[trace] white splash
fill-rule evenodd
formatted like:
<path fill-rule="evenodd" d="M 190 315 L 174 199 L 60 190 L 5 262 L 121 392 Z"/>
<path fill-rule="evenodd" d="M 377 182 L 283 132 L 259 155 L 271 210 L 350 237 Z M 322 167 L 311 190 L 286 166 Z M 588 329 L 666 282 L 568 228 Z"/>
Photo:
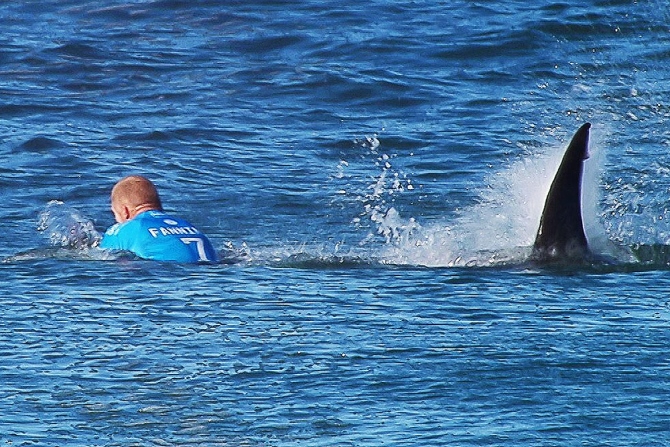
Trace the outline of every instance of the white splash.
<path fill-rule="evenodd" d="M 91 220 L 82 215 L 76 210 L 65 205 L 62 201 L 52 200 L 46 206 L 39 216 L 37 230 L 46 235 L 49 241 L 52 246 L 80 249 L 95 247 L 100 243 L 101 236 L 95 228 Z"/>
<path fill-rule="evenodd" d="M 492 173 L 478 193 L 480 197 L 477 203 L 462 210 L 455 219 L 422 226 L 413 218 L 402 218 L 394 208 L 378 210 L 370 216 L 387 242 L 379 254 L 383 263 L 437 267 L 468 266 L 487 266 L 521 262 L 527 258 L 536 234 L 547 193 L 566 147 L 562 145 L 551 149 L 545 154 L 518 161 L 503 170 Z M 604 229 L 599 220 L 599 183 L 604 157 L 601 152 L 591 150 L 591 157 L 585 164 L 583 184 L 583 215 L 586 233 L 593 250 L 598 253 L 607 253 L 610 248 Z"/>

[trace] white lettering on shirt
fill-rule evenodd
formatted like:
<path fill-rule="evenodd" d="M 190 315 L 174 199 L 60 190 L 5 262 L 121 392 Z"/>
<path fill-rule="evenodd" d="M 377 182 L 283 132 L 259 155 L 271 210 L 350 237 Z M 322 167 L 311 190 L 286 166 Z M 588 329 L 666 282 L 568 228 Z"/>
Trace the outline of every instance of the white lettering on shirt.
<path fill-rule="evenodd" d="M 167 236 L 172 235 L 197 235 L 201 233 L 194 227 L 160 227 L 158 228 L 148 228 L 149 233 L 156 239 L 159 235 Z"/>

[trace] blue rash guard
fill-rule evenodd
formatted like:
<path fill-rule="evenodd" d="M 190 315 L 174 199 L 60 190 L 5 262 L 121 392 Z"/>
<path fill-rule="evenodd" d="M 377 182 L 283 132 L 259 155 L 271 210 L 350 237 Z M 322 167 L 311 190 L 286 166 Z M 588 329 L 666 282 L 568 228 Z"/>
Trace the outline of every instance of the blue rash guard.
<path fill-rule="evenodd" d="M 111 226 L 105 233 L 99 247 L 105 249 L 129 251 L 144 259 L 189 263 L 202 262 L 216 262 L 217 258 L 215 250 L 207 237 L 188 222 L 180 218 L 168 215 L 161 211 L 145 211 L 128 221 Z"/>

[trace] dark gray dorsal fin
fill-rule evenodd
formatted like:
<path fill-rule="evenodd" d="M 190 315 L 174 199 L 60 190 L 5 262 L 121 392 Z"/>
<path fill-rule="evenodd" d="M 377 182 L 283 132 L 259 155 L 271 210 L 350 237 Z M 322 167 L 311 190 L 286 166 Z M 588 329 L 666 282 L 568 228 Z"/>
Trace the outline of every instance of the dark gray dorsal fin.
<path fill-rule="evenodd" d="M 533 247 L 531 259 L 538 261 L 583 258 L 588 252 L 588 245 L 583 226 L 581 203 L 581 186 L 584 160 L 588 158 L 588 146 L 590 123 L 585 123 L 574 135 L 564 155 L 547 196 L 539 227 Z"/>

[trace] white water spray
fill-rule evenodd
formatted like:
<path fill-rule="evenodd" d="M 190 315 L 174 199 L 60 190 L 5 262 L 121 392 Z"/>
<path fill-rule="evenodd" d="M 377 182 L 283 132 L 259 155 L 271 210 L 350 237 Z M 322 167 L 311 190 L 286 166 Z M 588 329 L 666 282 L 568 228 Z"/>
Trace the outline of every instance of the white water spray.
<path fill-rule="evenodd" d="M 423 226 L 413 218 L 404 218 L 392 207 L 387 210 L 378 210 L 370 216 L 387 242 L 379 254 L 383 263 L 440 267 L 465 266 L 488 266 L 522 262 L 528 257 L 536 234 L 547 193 L 565 150 L 563 143 L 540 155 L 518 161 L 503 170 L 492 173 L 486 180 L 482 189 L 478 191 L 479 199 L 475 204 L 464 209 L 451 221 Z M 592 249 L 595 253 L 610 254 L 611 247 L 599 218 L 599 182 L 605 157 L 601 151 L 590 150 L 591 157 L 585 164 L 582 205 L 585 230 Z"/>
<path fill-rule="evenodd" d="M 83 216 L 75 209 L 65 206 L 62 201 L 52 200 L 47 205 L 44 210 L 40 213 L 38 223 L 37 229 L 47 236 L 51 245 L 54 246 L 78 249 L 83 249 L 97 246 L 101 240 L 101 236 L 95 228 L 91 220 Z"/>

